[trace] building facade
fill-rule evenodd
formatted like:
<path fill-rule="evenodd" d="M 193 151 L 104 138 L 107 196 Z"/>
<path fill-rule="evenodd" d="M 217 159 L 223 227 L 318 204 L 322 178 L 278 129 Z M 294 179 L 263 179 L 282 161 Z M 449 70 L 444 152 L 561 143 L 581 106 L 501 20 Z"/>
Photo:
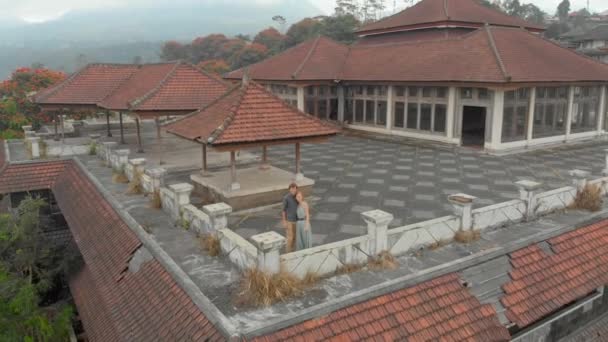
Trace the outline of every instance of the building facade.
<path fill-rule="evenodd" d="M 469 145 L 497 152 L 593 138 L 606 134 L 608 67 L 539 37 L 543 28 L 486 8 L 471 0 L 447 0 L 424 0 L 402 12 L 366 26 L 358 31 L 359 41 L 348 47 L 321 36 L 248 68 L 249 76 L 266 85 L 277 95 L 312 115 L 342 123 L 351 128 L 370 132 L 428 140 L 457 145 Z M 243 69 L 226 75 L 230 80 L 243 77 Z"/>

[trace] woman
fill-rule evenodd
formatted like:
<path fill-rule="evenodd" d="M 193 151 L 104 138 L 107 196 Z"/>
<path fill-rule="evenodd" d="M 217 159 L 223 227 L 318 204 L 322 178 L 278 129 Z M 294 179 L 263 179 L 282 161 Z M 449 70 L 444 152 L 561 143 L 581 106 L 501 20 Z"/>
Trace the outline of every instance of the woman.
<path fill-rule="evenodd" d="M 312 247 L 312 238 L 310 220 L 310 211 L 308 203 L 304 199 L 303 193 L 298 191 L 296 195 L 296 201 L 298 202 L 297 215 L 298 220 L 296 226 L 296 242 L 297 250 L 300 250 Z"/>

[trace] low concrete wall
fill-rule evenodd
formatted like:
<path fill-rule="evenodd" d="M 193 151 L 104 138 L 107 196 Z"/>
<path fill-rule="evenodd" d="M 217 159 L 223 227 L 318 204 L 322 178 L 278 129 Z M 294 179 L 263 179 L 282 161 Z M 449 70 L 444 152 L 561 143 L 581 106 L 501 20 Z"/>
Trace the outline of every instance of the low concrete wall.
<path fill-rule="evenodd" d="M 189 204 L 181 207 L 182 213 L 182 219 L 189 224 L 190 229 L 200 234 L 211 234 L 213 230 L 211 224 L 211 220 L 209 216 L 194 206 L 194 205 Z"/>
<path fill-rule="evenodd" d="M 399 255 L 437 242 L 446 241 L 451 241 L 459 228 L 460 222 L 460 218 L 453 215 L 443 217 L 397 228 L 390 229 L 387 234 L 389 250 L 393 255 Z"/>
<path fill-rule="evenodd" d="M 249 242 L 229 229 L 225 228 L 218 231 L 218 237 L 220 240 L 220 244 L 223 254 L 226 256 L 236 265 L 242 270 L 245 270 L 255 268 L 257 264 L 257 249 Z"/>
<path fill-rule="evenodd" d="M 526 203 L 521 200 L 514 200 L 506 202 L 500 203 L 472 210 L 473 228 L 476 230 L 484 230 L 490 228 L 494 228 L 503 226 L 507 224 L 511 224 L 518 223 L 524 220 L 526 215 Z"/>
<path fill-rule="evenodd" d="M 537 206 L 535 209 L 535 213 L 538 215 L 542 215 L 550 213 L 558 210 L 562 210 L 566 208 L 572 204 L 576 196 L 577 192 L 576 188 L 569 186 L 541 193 L 537 195 Z"/>

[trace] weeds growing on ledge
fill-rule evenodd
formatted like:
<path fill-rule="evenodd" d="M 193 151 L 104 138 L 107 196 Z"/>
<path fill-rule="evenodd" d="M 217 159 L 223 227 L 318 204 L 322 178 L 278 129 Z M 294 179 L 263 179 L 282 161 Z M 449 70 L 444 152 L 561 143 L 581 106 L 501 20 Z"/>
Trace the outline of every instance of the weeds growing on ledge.
<path fill-rule="evenodd" d="M 97 144 L 95 143 L 91 143 L 89 146 L 89 152 L 88 150 L 89 155 L 93 156 L 97 154 Z"/>
<path fill-rule="evenodd" d="M 127 191 L 127 194 L 132 195 L 138 195 L 143 193 L 142 175 L 138 173 L 136 173 L 133 177 L 133 178 L 129 183 Z"/>
<path fill-rule="evenodd" d="M 162 209 L 162 203 L 159 191 L 154 191 L 152 194 L 151 200 L 150 203 L 150 207 L 154 209 Z"/>
<path fill-rule="evenodd" d="M 570 205 L 570 209 L 587 210 L 592 212 L 596 212 L 600 210 L 603 204 L 603 201 L 600 187 L 595 185 L 587 184 L 583 190 L 578 192 L 575 198 L 573 203 Z"/>
<path fill-rule="evenodd" d="M 214 234 L 204 234 L 199 237 L 199 239 L 202 249 L 207 252 L 209 256 L 216 257 L 221 254 L 221 247 L 219 238 Z"/>
<path fill-rule="evenodd" d="M 481 238 L 481 232 L 478 230 L 460 230 L 455 234 L 454 239 L 454 241 L 465 244 L 470 243 L 477 241 Z"/>
<path fill-rule="evenodd" d="M 125 174 L 124 170 L 115 170 L 113 171 L 112 180 L 114 183 L 125 184 L 129 183 L 129 181 Z"/>
<path fill-rule="evenodd" d="M 444 239 L 440 239 L 428 245 L 428 249 L 431 250 L 436 250 L 445 246 L 449 244 L 449 241 Z"/>
<path fill-rule="evenodd" d="M 344 265 L 336 269 L 335 273 L 333 274 L 338 275 L 342 275 L 349 274 L 361 271 L 364 267 L 364 265 L 356 264 L 344 264 Z"/>
<path fill-rule="evenodd" d="M 379 270 L 382 269 L 396 269 L 399 264 L 395 257 L 388 251 L 384 251 L 374 258 L 371 258 L 367 266 L 371 269 Z"/>
<path fill-rule="evenodd" d="M 293 274 L 283 271 L 273 275 L 268 274 L 256 268 L 245 271 L 242 277 L 236 299 L 238 305 L 247 305 L 256 307 L 265 306 L 269 306 L 273 304 L 302 294 L 306 288 L 311 286 L 318 281 L 319 277 L 314 273 L 308 273 L 303 279 L 299 279 Z"/>

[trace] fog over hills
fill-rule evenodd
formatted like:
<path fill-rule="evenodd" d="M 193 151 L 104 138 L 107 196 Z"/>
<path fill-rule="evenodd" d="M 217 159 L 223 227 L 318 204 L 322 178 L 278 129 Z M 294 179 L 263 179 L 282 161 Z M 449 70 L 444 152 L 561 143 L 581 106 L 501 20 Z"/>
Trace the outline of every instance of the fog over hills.
<path fill-rule="evenodd" d="M 151 6 L 137 5 L 125 7 L 69 12 L 55 20 L 39 23 L 28 23 L 24 21 L 3 18 L 0 22 L 0 79 L 4 79 L 16 67 L 40 63 L 52 68 L 61 69 L 71 73 L 79 62 L 131 62 L 135 56 L 141 56 L 145 62 L 153 62 L 158 60 L 159 48 L 163 41 L 170 40 L 189 41 L 196 37 L 212 33 L 223 33 L 227 35 L 246 34 L 254 34 L 260 30 L 273 24 L 272 17 L 276 15 L 283 15 L 289 24 L 305 17 L 320 15 L 321 11 L 305 0 L 248 1 L 244 0 L 214 1 L 178 0 L 163 0 Z"/>

